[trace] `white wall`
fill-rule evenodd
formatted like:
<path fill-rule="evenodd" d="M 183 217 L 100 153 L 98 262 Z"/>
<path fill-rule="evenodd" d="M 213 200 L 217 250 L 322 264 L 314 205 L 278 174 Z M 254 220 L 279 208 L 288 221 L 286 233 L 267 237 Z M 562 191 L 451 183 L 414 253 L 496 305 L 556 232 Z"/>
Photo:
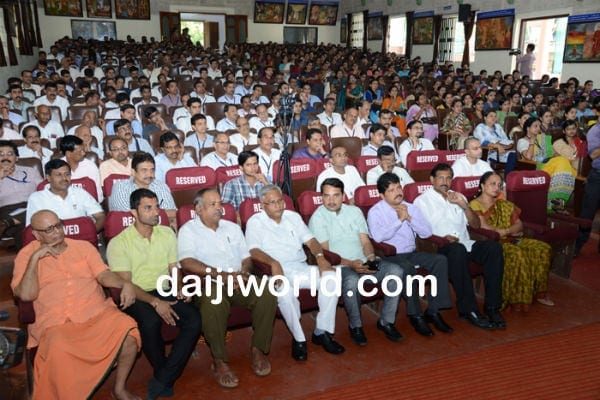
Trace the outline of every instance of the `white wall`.
<path fill-rule="evenodd" d="M 423 61 L 428 62 L 432 59 L 433 49 L 433 45 L 413 45 L 412 47 L 411 58 L 416 58 L 414 57 L 420 56 L 422 60 Z"/>
<path fill-rule="evenodd" d="M 4 93 L 8 90 L 7 79 L 11 77 L 20 77 L 21 71 L 27 69 L 33 70 L 38 58 L 37 59 L 38 48 L 34 46 L 33 51 L 34 56 L 24 56 L 18 54 L 19 49 L 16 49 L 17 53 L 17 57 L 18 65 L 14 66 L 8 66 L 0 68 L 0 93 Z M 8 63 L 8 54 L 6 54 L 6 59 Z"/>

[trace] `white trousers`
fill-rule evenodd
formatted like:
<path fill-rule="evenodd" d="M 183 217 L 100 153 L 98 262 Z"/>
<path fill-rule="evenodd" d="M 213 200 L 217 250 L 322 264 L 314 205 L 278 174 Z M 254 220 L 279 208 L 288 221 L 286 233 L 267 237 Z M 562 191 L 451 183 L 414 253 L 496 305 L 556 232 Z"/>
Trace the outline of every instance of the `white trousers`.
<path fill-rule="evenodd" d="M 300 303 L 294 292 L 293 287 L 294 281 L 298 282 L 297 288 L 302 289 L 310 289 L 311 283 L 310 276 L 312 272 L 317 278 L 312 280 L 316 283 L 316 287 L 318 291 L 318 301 L 319 311 L 316 318 L 316 328 L 329 332 L 333 334 L 335 330 L 335 317 L 339 296 L 333 294 L 336 288 L 336 284 L 335 279 L 327 279 L 324 283 L 327 295 L 320 290 L 321 278 L 327 276 L 335 276 L 335 271 L 329 271 L 320 276 L 318 267 L 305 264 L 295 264 L 292 266 L 283 266 L 285 277 L 289 284 L 289 289 L 286 294 L 278 297 L 278 305 L 281 313 L 285 321 L 295 340 L 303 343 L 306 339 L 300 322 L 301 314 Z"/>

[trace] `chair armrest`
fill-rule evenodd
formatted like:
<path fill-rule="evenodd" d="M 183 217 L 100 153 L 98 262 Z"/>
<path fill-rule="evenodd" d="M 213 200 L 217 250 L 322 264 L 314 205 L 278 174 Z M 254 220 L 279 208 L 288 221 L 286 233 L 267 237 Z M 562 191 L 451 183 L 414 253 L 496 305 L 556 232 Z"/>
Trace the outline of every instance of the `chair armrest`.
<path fill-rule="evenodd" d="M 496 231 L 488 230 L 489 229 L 480 228 L 468 227 L 471 239 L 476 240 L 492 240 L 496 241 L 500 240 L 500 236 Z"/>
<path fill-rule="evenodd" d="M 416 241 L 417 248 L 419 251 L 431 253 L 437 253 L 439 248 L 443 247 L 451 243 L 448 240 L 442 237 L 434 235 L 429 236 L 431 237 L 425 238 L 421 238 L 417 236 Z"/>
<path fill-rule="evenodd" d="M 587 219 L 561 214 L 556 213 L 552 213 L 547 216 L 553 222 L 560 222 L 560 221 L 577 225 L 581 228 L 587 229 L 591 229 L 593 221 Z"/>
<path fill-rule="evenodd" d="M 256 275 L 260 276 L 264 275 L 271 276 L 271 268 L 270 266 L 266 264 L 261 262 L 254 258 L 252 258 L 252 261 Z"/>
<path fill-rule="evenodd" d="M 381 242 L 377 242 L 372 239 L 370 239 L 373 246 L 375 252 L 377 256 L 382 257 L 388 257 L 393 256 L 397 254 L 395 247 L 391 245 Z"/>
<path fill-rule="evenodd" d="M 121 289 L 117 288 L 108 288 L 108 289 L 110 296 L 115 304 L 118 306 L 119 306 L 121 302 L 120 297 L 121 293 Z"/>
<path fill-rule="evenodd" d="M 528 232 L 532 232 L 536 234 L 542 234 L 547 231 L 548 227 L 541 225 L 527 222 L 523 222 L 523 229 L 525 236 L 528 236 Z"/>
<path fill-rule="evenodd" d="M 18 309 L 18 319 L 21 324 L 30 324 L 34 323 L 36 319 L 35 310 L 33 306 L 33 301 L 23 301 L 18 298 L 14 298 Z"/>

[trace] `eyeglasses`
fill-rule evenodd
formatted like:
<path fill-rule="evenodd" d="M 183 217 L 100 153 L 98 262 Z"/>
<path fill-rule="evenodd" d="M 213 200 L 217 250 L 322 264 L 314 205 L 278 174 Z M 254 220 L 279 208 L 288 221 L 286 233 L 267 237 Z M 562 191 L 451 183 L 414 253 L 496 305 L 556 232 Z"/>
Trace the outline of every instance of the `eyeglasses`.
<path fill-rule="evenodd" d="M 113 148 L 109 150 L 112 152 L 117 152 L 124 151 L 128 150 L 128 147 L 116 147 L 118 148 Z"/>
<path fill-rule="evenodd" d="M 214 143 L 219 144 L 230 144 L 230 142 L 228 141 L 214 141 Z"/>
<path fill-rule="evenodd" d="M 56 230 L 62 229 L 63 227 L 63 222 L 61 221 L 60 220 L 57 224 L 51 225 L 43 229 L 37 229 L 33 228 L 33 230 L 47 234 L 51 234 L 52 233 Z"/>
<path fill-rule="evenodd" d="M 15 154 L 13 151 L 9 151 L 5 153 L 4 152 L 0 152 L 0 157 L 4 157 L 4 156 L 8 157 L 12 157 L 16 155 Z"/>

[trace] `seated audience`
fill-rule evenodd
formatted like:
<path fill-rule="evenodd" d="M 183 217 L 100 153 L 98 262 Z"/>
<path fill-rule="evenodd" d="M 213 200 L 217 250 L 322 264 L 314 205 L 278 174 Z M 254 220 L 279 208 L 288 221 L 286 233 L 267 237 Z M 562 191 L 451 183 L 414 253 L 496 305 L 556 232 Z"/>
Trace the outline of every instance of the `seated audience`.
<path fill-rule="evenodd" d="M 482 146 L 487 146 L 488 150 L 488 161 L 492 160 L 496 162 L 501 162 L 506 163 L 505 170 L 505 175 L 513 170 L 516 164 L 516 155 L 514 151 L 514 141 L 508 138 L 501 125 L 497 123 L 497 116 L 495 110 L 491 109 L 484 113 L 484 121 L 477 126 L 474 131 L 473 136 L 480 140 Z"/>
<path fill-rule="evenodd" d="M 46 178 L 48 182 L 42 190 L 34 192 L 30 195 L 27 204 L 26 225 L 30 224 L 32 216 L 37 212 L 41 210 L 48 210 L 54 212 L 61 220 L 88 216 L 93 219 L 98 232 L 102 230 L 105 218 L 105 214 L 97 200 L 81 187 L 71 185 L 71 170 L 69 164 L 65 161 L 61 159 L 52 159 L 44 167 Z"/>
<path fill-rule="evenodd" d="M 100 161 L 101 160 L 104 159 L 104 152 L 101 145 L 98 147 L 95 146 L 93 141 L 94 137 L 91 130 L 87 125 L 81 124 L 73 131 L 73 135 L 81 139 L 83 143 L 82 144 L 85 153 L 95 153 Z M 66 135 L 69 136 L 69 134 Z"/>
<path fill-rule="evenodd" d="M 408 138 L 402 142 L 399 148 L 399 154 L 400 160 L 406 168 L 408 154 L 413 151 L 418 151 L 433 150 L 435 149 L 432 143 L 429 139 L 423 137 L 423 124 L 417 120 L 407 122 L 407 130 Z"/>
<path fill-rule="evenodd" d="M 249 127 L 256 130 L 258 133 L 262 128 L 267 127 L 274 127 L 275 125 L 273 119 L 268 112 L 266 104 L 260 104 L 256 106 L 256 111 L 257 117 L 249 119 Z"/>
<path fill-rule="evenodd" d="M 238 117 L 236 105 L 232 104 L 225 104 L 224 109 L 225 117 L 217 122 L 216 130 L 220 132 L 225 132 L 229 130 L 234 130 L 237 128 L 236 121 Z"/>
<path fill-rule="evenodd" d="M 245 147 L 249 145 L 257 145 L 257 134 L 250 132 L 250 127 L 247 118 L 243 117 L 238 117 L 236 121 L 237 133 L 233 134 L 229 137 L 232 145 L 237 148 L 237 153 L 239 154 L 243 152 Z"/>
<path fill-rule="evenodd" d="M 430 178 L 433 188 L 427 190 L 415 199 L 414 205 L 418 207 L 431 225 L 433 234 L 446 239 L 450 243 L 438 249 L 439 253 L 446 256 L 448 260 L 449 276 L 456 294 L 456 304 L 459 316 L 477 327 L 485 329 L 504 329 L 507 325 L 499 311 L 502 305 L 502 291 L 503 258 L 501 245 L 497 242 L 489 240 L 481 241 L 471 240 L 466 226 L 480 227 L 479 218 L 470 207 L 466 199 L 462 194 L 449 190 L 452 179 L 452 168 L 446 164 L 437 164 L 431 172 Z M 479 313 L 469 269 L 470 260 L 482 264 L 484 269 L 485 299 L 484 305 L 486 317 Z"/>
<path fill-rule="evenodd" d="M 129 152 L 126 141 L 123 138 L 116 136 L 110 139 L 108 143 L 108 149 L 111 157 L 100 163 L 99 167 L 100 181 L 104 187 L 104 182 L 107 177 L 113 174 L 126 175 L 131 175 L 131 159 L 129 156 Z"/>
<path fill-rule="evenodd" d="M 145 152 L 154 155 L 154 151 L 147 140 L 137 136 L 134 136 L 132 130 L 129 120 L 125 119 L 121 119 L 114 122 L 114 127 L 116 135 L 126 141 L 130 152 Z"/>
<path fill-rule="evenodd" d="M 414 121 L 420 121 L 421 123 L 424 134 L 424 138 L 432 142 L 438 137 L 437 113 L 431 105 L 429 100 L 425 94 L 420 94 L 417 99 L 417 103 L 414 104 L 408 109 L 406 119 L 407 123 Z"/>
<path fill-rule="evenodd" d="M 389 110 L 392 114 L 392 118 L 396 125 L 396 127 L 400 133 L 405 136 L 406 134 L 406 114 L 407 108 L 404 100 L 401 96 L 399 90 L 397 86 L 391 86 L 388 90 L 387 96 L 383 99 L 382 106 L 382 110 Z M 380 114 L 380 124 L 381 122 L 381 112 Z"/>
<path fill-rule="evenodd" d="M 103 201 L 102 187 L 99 170 L 95 163 L 85 157 L 85 151 L 83 142 L 78 136 L 65 136 L 60 142 L 60 150 L 63 155 L 62 159 L 68 163 L 71 171 L 71 179 L 77 179 L 86 177 L 92 180 L 95 184 L 99 202 Z"/>
<path fill-rule="evenodd" d="M 106 123 L 106 135 L 114 135 L 118 134 L 116 124 L 120 119 L 124 119 L 128 121 L 130 125 L 132 131 L 135 136 L 141 138 L 143 131 L 143 127 L 140 121 L 136 117 L 136 110 L 134 106 L 130 104 L 125 104 L 120 107 L 119 118 L 115 121 L 110 121 Z M 143 140 L 147 140 L 146 138 Z"/>
<path fill-rule="evenodd" d="M 54 106 L 59 108 L 61 113 L 61 121 L 68 119 L 68 109 L 70 105 L 68 100 L 58 95 L 57 87 L 57 83 L 53 82 L 47 82 L 44 87 L 44 91 L 45 95 L 37 98 L 32 105 L 37 108 L 40 105 L 44 105 L 49 107 Z"/>
<path fill-rule="evenodd" d="M 367 172 L 366 179 L 366 185 L 376 185 L 379 177 L 385 173 L 393 173 L 398 177 L 402 186 L 415 182 L 405 169 L 397 165 L 397 161 L 396 154 L 393 148 L 389 146 L 383 145 L 377 151 L 377 156 L 379 160 L 379 165 L 372 168 Z"/>
<path fill-rule="evenodd" d="M 178 259 L 185 272 L 196 274 L 203 278 L 209 276 L 213 278 L 221 276 L 225 283 L 228 276 L 247 278 L 252 272 L 253 268 L 248 247 L 241 229 L 237 224 L 222 219 L 223 208 L 219 194 L 216 189 L 203 189 L 196 195 L 194 206 L 197 217 L 182 226 L 178 234 Z M 204 293 L 200 296 L 199 305 L 203 320 L 203 334 L 209 346 L 213 360 L 212 368 L 219 384 L 224 387 L 237 387 L 240 381 L 228 365 L 229 359 L 225 345 L 228 318 L 231 306 L 241 306 L 251 311 L 252 315 L 253 334 L 251 341 L 251 359 L 252 371 L 258 376 L 270 375 L 271 365 L 266 355 L 269 353 L 273 331 L 273 322 L 277 307 L 277 300 L 268 290 L 259 295 L 254 288 L 244 295 L 237 287 L 230 296 L 225 294 L 221 302 L 214 303 L 216 288 L 214 283 L 212 295 Z M 197 246 L 198 242 L 211 242 L 213 246 Z"/>
<path fill-rule="evenodd" d="M 136 301 L 124 311 L 136 320 L 142 339 L 142 349 L 153 369 L 153 375 L 148 384 L 147 399 L 174 396 L 173 386 L 181 374 L 191 354 L 195 349 L 201 330 L 201 319 L 198 310 L 191 302 L 192 298 L 184 296 L 182 292 L 182 278 L 180 270 L 176 288 L 162 286 L 162 289 L 176 292 L 176 296 L 162 296 L 157 288 L 157 279 L 163 275 L 169 275 L 172 270 L 178 268 L 177 241 L 175 234 L 170 228 L 159 224 L 159 205 L 157 195 L 144 187 L 131 192 L 130 206 L 135 222 L 110 241 L 107 247 L 106 255 L 110 269 L 124 281 L 133 284 Z M 166 353 L 165 344 L 161 335 L 161 326 L 163 322 L 169 325 L 178 327 L 179 331 L 169 352 Z"/>
<path fill-rule="evenodd" d="M 321 185 L 323 181 L 329 178 L 339 178 L 344 184 L 345 194 L 349 202 L 353 204 L 354 191 L 360 186 L 364 186 L 365 184 L 360 175 L 356 167 L 348 164 L 348 154 L 346 149 L 341 146 L 336 146 L 331 151 L 331 166 L 319 174 L 316 185 L 316 191 L 320 190 Z"/>
<path fill-rule="evenodd" d="M 307 130 L 306 137 L 306 141 L 307 145 L 294 151 L 291 159 L 300 159 L 304 158 L 317 159 L 327 158 L 329 156 L 325 150 L 325 146 L 322 133 L 319 129 L 312 128 Z"/>
<path fill-rule="evenodd" d="M 174 131 L 178 129 L 174 124 L 166 122 L 161 113 L 156 107 L 152 106 L 147 106 L 144 111 L 144 117 L 150 122 L 144 126 L 142 133 L 142 137 L 147 140 L 149 140 L 153 133 L 157 131 Z"/>
<path fill-rule="evenodd" d="M 193 147 L 197 150 L 198 154 L 198 159 L 201 160 L 201 152 L 204 148 L 213 147 L 213 136 L 207 133 L 208 128 L 207 123 L 207 117 L 203 114 L 196 114 L 191 117 L 191 129 L 193 133 L 187 136 L 184 142 L 184 146 L 189 146 Z"/>
<path fill-rule="evenodd" d="M 214 145 L 215 151 L 209 153 L 202 157 L 200 164 L 202 166 L 207 166 L 215 170 L 220 167 L 224 167 L 237 165 L 237 156 L 229 151 L 230 147 L 230 142 L 229 137 L 226 133 L 218 132 L 214 138 Z"/>
<path fill-rule="evenodd" d="M 439 308 L 450 308 L 451 304 L 448 283 L 448 267 L 446 258 L 442 255 L 420 252 L 416 252 L 416 235 L 424 239 L 432 235 L 432 229 L 429 223 L 420 210 L 414 205 L 404 201 L 402 186 L 398 177 L 392 173 L 384 173 L 377 181 L 377 189 L 382 199 L 368 211 L 368 227 L 371 237 L 378 242 L 383 242 L 393 246 L 398 254 L 394 256 L 385 258 L 386 261 L 402 266 L 404 273 L 404 278 L 416 275 L 416 268 L 425 268 L 429 274 L 434 276 L 437 281 L 437 295 L 428 295 L 428 307 L 424 316 L 420 306 L 417 291 L 413 289 L 413 294 L 407 301 L 407 312 L 410 321 L 417 333 L 426 336 L 433 336 L 433 332 L 427 324 L 432 322 L 436 328 L 442 332 L 449 333 L 454 331 L 443 319 L 439 312 Z"/>
<path fill-rule="evenodd" d="M 237 211 L 240 205 L 245 199 L 252 198 L 257 198 L 260 191 L 264 186 L 269 184 L 265 176 L 261 172 L 259 168 L 259 157 L 256 153 L 249 151 L 243 151 L 238 156 L 238 161 L 242 174 L 237 177 L 232 179 L 225 183 L 221 192 L 223 202 L 232 204 Z"/>
<path fill-rule="evenodd" d="M 482 228 L 492 230 L 500 234 L 504 255 L 504 268 L 502 288 L 503 307 L 511 306 L 518 310 L 526 311 L 534 298 L 544 305 L 552 306 L 554 304 L 547 295 L 547 284 L 552 252 L 550 245 L 535 239 L 523 238 L 523 224 L 520 218 L 521 211 L 516 205 L 509 201 L 501 198 L 503 181 L 500 175 L 490 170 L 481 176 L 478 197 L 470 202 L 470 207 L 479 217 Z"/>
<path fill-rule="evenodd" d="M 5 127 L 4 121 L 1 117 L 0 119 L 0 140 L 22 140 L 22 138 L 17 131 L 14 130 L 6 126 Z"/>
<path fill-rule="evenodd" d="M 280 150 L 274 148 L 274 133 L 273 128 L 267 127 L 259 129 L 257 137 L 259 146 L 252 150 L 255 153 L 259 156 L 259 165 L 261 173 L 266 177 L 268 182 L 273 183 L 273 173 L 274 162 L 280 159 L 281 154 Z"/>
<path fill-rule="evenodd" d="M 191 156 L 185 153 L 182 145 L 179 140 L 178 136 L 172 132 L 168 131 L 161 135 L 159 141 L 162 152 L 155 156 L 155 161 L 156 167 L 155 172 L 155 176 L 158 181 L 166 182 L 166 175 L 169 170 L 177 168 L 193 167 L 197 165 Z"/>
<path fill-rule="evenodd" d="M 246 228 L 246 241 L 253 259 L 270 266 L 272 275 L 291 282 L 298 279 L 300 288 L 309 288 L 310 274 L 315 274 L 316 286 L 320 287 L 320 278 L 336 274 L 334 269 L 324 256 L 322 247 L 306 226 L 299 214 L 284 209 L 283 195 L 279 186 L 267 185 L 260 192 L 262 211 L 254 215 L 248 220 Z M 322 290 L 318 291 L 319 312 L 316 317 L 316 325 L 312 338 L 312 343 L 322 346 L 330 354 L 342 354 L 346 349 L 333 339 L 338 298 L 334 293 L 335 280 L 329 280 L 325 283 L 328 294 L 324 294 Z M 300 323 L 301 316 L 299 300 L 295 296 L 293 290 L 288 290 L 277 297 L 279 309 L 292 335 L 292 357 L 298 361 L 306 361 L 308 357 L 307 344 L 303 329 Z M 302 245 L 306 245 L 315 258 L 317 265 L 309 265 Z"/>
<path fill-rule="evenodd" d="M 462 102 L 459 98 L 452 101 L 451 110 L 444 119 L 444 123 L 441 129 L 442 132 L 450 135 L 449 150 L 458 150 L 463 149 L 465 140 L 470 136 L 472 129 L 473 129 L 469 120 L 466 115 L 462 111 Z"/>
<path fill-rule="evenodd" d="M 453 176 L 456 177 L 463 177 L 480 176 L 487 172 L 492 170 L 491 166 L 485 161 L 481 160 L 482 152 L 480 140 L 474 137 L 469 137 L 464 140 L 465 156 L 459 158 L 452 164 Z"/>
<path fill-rule="evenodd" d="M 64 131 L 61 124 L 51 119 L 51 111 L 49 107 L 45 105 L 40 105 L 36 107 L 35 120 L 27 123 L 21 129 L 21 133 L 23 134 L 25 129 L 30 126 L 38 127 L 40 133 L 40 137 L 49 140 L 51 148 L 56 148 L 56 139 L 64 136 Z"/>
<path fill-rule="evenodd" d="M 331 126 L 340 125 L 343 123 L 341 115 L 338 113 L 334 112 L 336 104 L 336 100 L 332 98 L 326 98 L 323 105 L 324 107 L 323 113 L 317 114 L 317 116 L 321 124 L 325 126 L 329 129 Z"/>
<path fill-rule="evenodd" d="M 369 142 L 363 147 L 361 151 L 361 155 L 366 156 L 376 156 L 379 148 L 384 145 L 389 147 L 394 148 L 394 146 L 390 141 L 386 140 L 386 129 L 382 124 L 376 123 L 369 127 Z"/>
<path fill-rule="evenodd" d="M 358 112 L 356 108 L 352 107 L 346 110 L 343 115 L 344 119 L 343 123 L 338 124 L 333 126 L 330 131 L 330 139 L 341 137 L 353 137 L 364 138 L 365 134 L 362 126 L 357 123 Z"/>

